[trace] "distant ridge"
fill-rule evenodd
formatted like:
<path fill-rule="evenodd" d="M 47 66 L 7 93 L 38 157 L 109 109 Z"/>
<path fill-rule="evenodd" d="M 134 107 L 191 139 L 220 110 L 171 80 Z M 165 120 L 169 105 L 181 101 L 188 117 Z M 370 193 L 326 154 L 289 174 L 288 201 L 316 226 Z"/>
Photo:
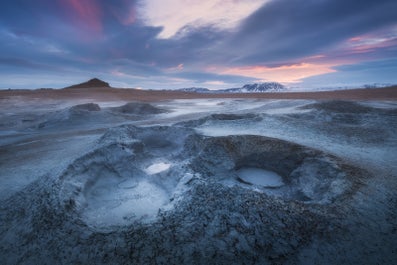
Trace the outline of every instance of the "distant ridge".
<path fill-rule="evenodd" d="M 109 83 L 108 83 L 97 78 L 93 78 L 85 82 L 78 84 L 66 87 L 64 88 L 87 88 L 104 87 L 110 87 Z"/>
<path fill-rule="evenodd" d="M 261 83 L 247 84 L 240 88 L 228 89 L 226 89 L 227 92 L 232 93 L 254 93 L 275 92 L 285 92 L 286 88 L 281 84 L 276 82 L 264 82 L 266 83 Z"/>
<path fill-rule="evenodd" d="M 210 90 L 206 88 L 195 88 L 197 87 L 185 88 L 179 89 L 179 91 L 187 92 L 204 93 L 257 93 L 278 92 L 287 92 L 287 90 L 282 84 L 275 82 L 264 82 L 266 83 L 261 83 L 247 84 L 242 87 L 238 88 L 234 88 L 215 90 Z"/>
<path fill-rule="evenodd" d="M 207 88 L 191 87 L 189 88 L 184 88 L 178 89 L 179 91 L 188 92 L 204 93 L 208 93 L 212 91 Z"/>

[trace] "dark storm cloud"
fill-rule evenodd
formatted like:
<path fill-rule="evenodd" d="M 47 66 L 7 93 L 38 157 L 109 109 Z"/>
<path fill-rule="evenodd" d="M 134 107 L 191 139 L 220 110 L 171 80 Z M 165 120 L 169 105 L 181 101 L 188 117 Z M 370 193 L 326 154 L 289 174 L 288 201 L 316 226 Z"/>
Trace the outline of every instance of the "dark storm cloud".
<path fill-rule="evenodd" d="M 155 38 L 161 32 L 161 27 L 149 27 L 133 20 L 129 16 L 134 15 L 134 1 L 119 0 L 115 1 L 88 1 L 92 6 L 92 12 L 87 12 L 90 17 L 84 17 L 85 21 L 80 21 L 76 14 L 69 14 L 80 10 L 72 10 L 75 6 L 66 4 L 79 1 L 56 0 L 58 1 L 42 0 L 37 1 L 17 0 L 15 1 L 8 1 L 0 11 L 2 28 L 8 36 L 3 35 L 2 48 L 16 55 L 28 56 L 43 55 L 37 48 L 39 42 L 56 45 L 60 49 L 70 52 L 75 56 L 89 57 L 94 61 L 99 61 L 126 58 L 140 62 L 154 63 L 160 66 L 170 67 L 183 61 L 202 59 L 207 47 L 214 43 L 214 35 L 218 36 L 218 32 L 205 28 L 196 31 L 189 29 L 184 30 L 190 34 L 180 38 L 164 40 Z M 101 32 L 93 32 L 97 28 L 89 28 L 91 22 L 92 26 L 100 25 Z"/>
<path fill-rule="evenodd" d="M 267 3 L 248 18 L 244 22 L 240 27 L 238 33 L 231 39 L 240 50 L 244 50 L 243 54 L 236 60 L 240 63 L 260 63 L 292 60 L 300 57 L 322 52 L 326 48 L 346 39 L 383 27 L 397 23 L 396 15 L 397 1 L 393 0 L 383 0 L 379 1 L 367 0 L 305 0 L 280 0 Z"/>

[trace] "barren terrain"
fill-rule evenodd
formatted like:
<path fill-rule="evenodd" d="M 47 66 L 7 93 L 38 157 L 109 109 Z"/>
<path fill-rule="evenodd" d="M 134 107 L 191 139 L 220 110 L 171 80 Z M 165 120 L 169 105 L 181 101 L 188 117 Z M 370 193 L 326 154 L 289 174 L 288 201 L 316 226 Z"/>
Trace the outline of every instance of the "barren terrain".
<path fill-rule="evenodd" d="M 227 94 L 202 94 L 167 91 L 150 91 L 104 88 L 72 88 L 60 90 L 22 90 L 0 91 L 0 256 L 3 264 L 310 264 L 394 264 L 397 257 L 397 87 L 380 89 L 364 89 L 345 91 L 298 93 Z"/>

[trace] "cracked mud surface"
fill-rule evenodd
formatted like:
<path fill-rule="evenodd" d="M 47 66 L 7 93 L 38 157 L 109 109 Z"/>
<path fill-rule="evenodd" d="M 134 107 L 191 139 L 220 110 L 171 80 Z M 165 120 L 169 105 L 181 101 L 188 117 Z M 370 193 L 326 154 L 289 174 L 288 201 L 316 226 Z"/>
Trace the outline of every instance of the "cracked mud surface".
<path fill-rule="evenodd" d="M 33 138 L 7 138 L 3 146 L 2 161 L 11 161 L 12 151 L 22 152 L 21 146 L 43 151 L 40 156 L 53 161 L 50 166 L 38 165 L 45 173 L 28 181 L 25 185 L 3 198 L 0 208 L 0 254 L 4 264 L 185 264 L 355 264 L 392 264 L 397 257 L 397 228 L 396 215 L 397 197 L 394 191 L 396 171 L 387 158 L 395 152 L 393 123 L 394 109 L 380 109 L 355 103 L 315 102 L 297 104 L 295 113 L 279 108 L 279 113 L 267 113 L 278 109 L 259 102 L 252 102 L 236 111 L 234 100 L 220 105 L 211 105 L 217 113 L 200 114 L 172 125 L 138 125 L 143 120 L 129 117 L 132 121 L 122 125 L 116 123 L 126 119 L 124 112 L 106 128 L 101 127 L 84 138 L 75 138 L 76 124 L 65 123 L 68 133 L 59 135 L 60 139 L 68 137 L 66 142 Z M 87 104 L 72 108 L 73 112 L 107 120 L 107 115 L 114 116 L 114 110 Z M 371 142 L 368 155 L 356 146 L 368 144 L 367 130 L 359 130 L 360 126 L 379 130 L 384 133 L 382 140 Z M 336 138 L 332 131 L 323 130 L 332 123 L 335 131 L 349 126 L 355 130 L 354 139 L 343 133 Z M 270 172 L 280 178 L 277 185 L 268 185 L 261 183 L 261 172 Z M 53 163 L 64 160 L 56 155 L 55 147 L 63 147 L 69 159 L 54 169 Z M 175 120 L 169 108 L 166 113 L 151 113 L 149 119 L 167 120 L 167 116 Z M 42 134 L 51 133 L 63 123 L 57 120 L 54 125 L 35 129 Z M 241 171 L 248 169 L 258 173 L 252 178 L 241 178 Z M 2 166 L 2 171 L 12 176 L 13 165 Z M 72 143 L 81 144 L 80 149 L 67 147 Z M 35 163 L 34 154 L 23 163 Z M 279 106 L 291 107 L 287 101 Z M 168 109 L 165 103 L 157 109 Z M 51 123 L 52 113 L 46 121 Z M 36 123 L 44 122 L 41 116 Z M 353 117 L 356 122 L 346 122 Z"/>

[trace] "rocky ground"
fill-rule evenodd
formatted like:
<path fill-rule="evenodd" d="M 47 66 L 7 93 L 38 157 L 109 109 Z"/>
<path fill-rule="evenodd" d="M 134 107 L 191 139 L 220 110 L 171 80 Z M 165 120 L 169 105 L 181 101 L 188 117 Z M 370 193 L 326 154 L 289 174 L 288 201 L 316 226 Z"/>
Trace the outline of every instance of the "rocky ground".
<path fill-rule="evenodd" d="M 272 264 L 393 264 L 397 258 L 397 180 L 397 115 L 395 102 L 310 101 L 306 100 L 183 100 L 158 102 L 150 104 L 136 102 L 125 104 L 118 102 L 97 103 L 56 101 L 48 105 L 23 102 L 18 105 L 8 99 L 0 117 L 1 134 L 0 167 L 1 196 L 0 213 L 0 256 L 3 264 Z M 267 170 L 281 177 L 280 183 L 274 186 L 241 178 L 241 169 Z"/>

